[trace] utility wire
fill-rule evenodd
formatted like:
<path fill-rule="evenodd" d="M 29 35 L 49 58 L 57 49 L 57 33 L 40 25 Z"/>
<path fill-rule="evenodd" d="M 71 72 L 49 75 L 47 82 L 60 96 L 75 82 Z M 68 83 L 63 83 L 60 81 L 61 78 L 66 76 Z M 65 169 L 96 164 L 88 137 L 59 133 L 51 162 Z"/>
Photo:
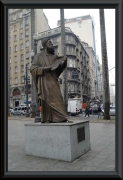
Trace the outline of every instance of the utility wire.
<path fill-rule="evenodd" d="M 101 73 L 100 75 L 93 77 L 95 78 L 102 75 Z M 112 68 L 108 70 L 109 71 L 115 68 L 115 67 Z"/>

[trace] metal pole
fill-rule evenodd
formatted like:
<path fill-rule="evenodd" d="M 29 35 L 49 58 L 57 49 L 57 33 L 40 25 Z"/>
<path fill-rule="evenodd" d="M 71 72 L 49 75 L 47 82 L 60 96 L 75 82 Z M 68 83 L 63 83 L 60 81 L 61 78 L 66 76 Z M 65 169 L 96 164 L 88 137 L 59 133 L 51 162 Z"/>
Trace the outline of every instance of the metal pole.
<path fill-rule="evenodd" d="M 26 117 L 27 117 L 31 116 L 29 115 L 28 106 L 28 84 L 27 71 L 27 63 L 26 65 L 26 105 L 27 103 L 26 112 Z"/>
<path fill-rule="evenodd" d="M 61 40 L 62 54 L 64 57 L 66 55 L 66 51 L 65 36 L 65 32 L 64 17 L 64 9 L 60 9 L 61 21 Z M 67 65 L 63 73 L 63 74 L 62 78 L 63 77 L 62 79 L 63 83 L 63 97 L 65 105 L 66 113 L 68 109 L 68 97 L 67 82 Z"/>
<path fill-rule="evenodd" d="M 41 122 L 41 119 L 39 109 L 38 99 L 38 95 L 36 91 L 36 87 L 34 87 L 34 92 L 35 90 L 34 95 L 35 93 L 36 106 L 36 111 L 35 124 L 37 122 Z M 38 41 L 34 40 L 34 46 L 35 56 L 37 53 L 37 42 Z"/>

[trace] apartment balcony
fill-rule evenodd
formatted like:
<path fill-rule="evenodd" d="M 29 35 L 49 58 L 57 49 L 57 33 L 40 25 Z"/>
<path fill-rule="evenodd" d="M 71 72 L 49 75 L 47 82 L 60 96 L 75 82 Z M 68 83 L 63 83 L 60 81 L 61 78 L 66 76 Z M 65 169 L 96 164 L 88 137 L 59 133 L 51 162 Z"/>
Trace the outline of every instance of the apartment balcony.
<path fill-rule="evenodd" d="M 74 82 L 76 82 L 77 84 L 78 81 L 79 80 L 71 77 L 67 77 L 67 81 Z"/>
<path fill-rule="evenodd" d="M 66 40 L 66 44 L 72 45 L 71 44 L 75 46 L 76 46 L 76 45 L 74 41 L 70 41 Z"/>
<path fill-rule="evenodd" d="M 76 70 L 78 68 L 74 66 L 67 66 L 68 69 L 72 69 Z"/>
<path fill-rule="evenodd" d="M 54 46 L 58 46 L 58 42 L 53 42 L 53 46 L 56 47 Z"/>
<path fill-rule="evenodd" d="M 72 94 L 73 96 L 78 95 L 80 96 L 81 95 L 81 91 L 77 90 L 70 90 L 69 92 L 68 90 L 68 94 L 71 96 Z"/>
<path fill-rule="evenodd" d="M 80 83 L 80 79 L 77 77 L 79 76 L 77 76 L 74 74 L 70 76 L 68 76 L 67 80 L 72 82 L 76 82 Z"/>
<path fill-rule="evenodd" d="M 55 28 L 47 31 L 41 32 L 38 34 L 38 39 L 40 39 L 50 36 L 61 33 L 61 27 L 57 27 L 59 28 Z M 65 27 L 65 32 L 69 33 L 73 33 L 70 28 Z"/>
<path fill-rule="evenodd" d="M 75 52 L 66 51 L 66 55 L 70 55 L 76 57 L 76 56 Z"/>

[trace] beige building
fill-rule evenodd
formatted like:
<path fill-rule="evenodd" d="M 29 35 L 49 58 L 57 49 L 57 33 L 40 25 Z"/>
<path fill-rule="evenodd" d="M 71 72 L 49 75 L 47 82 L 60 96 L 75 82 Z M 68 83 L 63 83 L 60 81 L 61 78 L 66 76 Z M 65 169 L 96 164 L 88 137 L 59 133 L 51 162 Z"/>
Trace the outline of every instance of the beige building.
<path fill-rule="evenodd" d="M 83 46 L 79 38 L 72 32 L 70 28 L 65 28 L 66 48 L 66 54 L 68 58 L 67 69 L 67 75 L 68 89 L 68 93 L 69 97 L 73 98 L 76 97 L 84 97 L 82 98 L 86 101 L 89 97 L 90 99 L 90 92 L 91 88 L 90 79 L 89 60 L 89 56 Z M 62 55 L 61 42 L 61 28 L 60 27 L 39 33 L 38 40 L 38 51 L 39 53 L 41 49 L 42 50 L 41 40 L 47 37 L 49 37 L 52 41 L 54 46 L 55 52 L 59 54 L 60 55 Z M 63 94 L 63 90 L 62 82 L 60 85 L 62 94 Z M 62 74 L 59 79 L 63 80 L 62 79 Z"/>
<path fill-rule="evenodd" d="M 95 66 L 94 55 L 95 57 L 94 53 L 93 48 L 88 45 L 88 43 L 86 43 L 82 41 L 83 42 L 81 42 L 83 46 L 87 52 L 89 56 L 89 60 L 90 64 L 89 62 L 90 68 L 90 77 L 91 91 L 91 98 L 95 97 L 95 82 L 96 76 L 95 69 L 96 67 Z"/>
<path fill-rule="evenodd" d="M 89 56 L 93 56 L 92 54 L 94 54 L 94 55 L 93 59 L 94 58 L 95 69 L 93 69 L 94 73 L 90 73 L 94 75 L 95 74 L 97 84 L 98 82 L 98 70 L 97 66 L 96 51 L 95 35 L 94 22 L 93 17 L 89 15 L 84 15 L 86 16 L 82 16 L 69 19 L 65 19 L 65 27 L 69 27 L 73 32 L 74 33 L 76 34 L 81 41 L 87 43 L 88 45 L 88 47 L 92 48 L 92 52 L 93 51 Z M 61 22 L 60 23 L 60 19 L 57 23 L 58 26 L 60 26 Z M 93 83 L 92 85 L 92 90 L 93 88 Z M 91 68 L 93 67 L 92 65 Z M 92 69 L 91 70 L 92 72 Z M 98 88 L 98 85 L 97 86 Z"/>
<path fill-rule="evenodd" d="M 25 67 L 27 63 L 28 67 L 28 77 L 30 80 L 28 91 L 28 99 L 30 104 L 31 102 L 31 82 L 32 80 L 30 75 L 29 68 L 31 64 L 31 60 L 30 53 L 34 48 L 34 42 L 33 37 L 34 33 L 45 31 L 49 29 L 48 21 L 44 13 L 43 14 L 43 9 L 9 9 L 9 23 L 10 21 L 9 28 L 9 32 L 10 50 L 9 48 L 10 56 L 10 107 L 14 107 L 24 103 L 26 100 L 25 82 L 24 78 L 26 71 Z"/>

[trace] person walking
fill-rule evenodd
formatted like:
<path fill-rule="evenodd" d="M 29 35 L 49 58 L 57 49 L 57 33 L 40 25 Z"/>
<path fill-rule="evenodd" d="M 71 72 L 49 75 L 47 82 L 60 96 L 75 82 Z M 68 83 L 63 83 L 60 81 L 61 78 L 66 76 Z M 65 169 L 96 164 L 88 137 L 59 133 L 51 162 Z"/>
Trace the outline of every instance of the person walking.
<path fill-rule="evenodd" d="M 85 118 L 87 114 L 89 118 L 90 117 L 89 114 L 89 107 L 87 106 L 85 110 L 85 116 L 84 116 Z"/>
<path fill-rule="evenodd" d="M 98 120 L 101 115 L 102 110 L 101 109 L 100 104 L 98 107 Z"/>

